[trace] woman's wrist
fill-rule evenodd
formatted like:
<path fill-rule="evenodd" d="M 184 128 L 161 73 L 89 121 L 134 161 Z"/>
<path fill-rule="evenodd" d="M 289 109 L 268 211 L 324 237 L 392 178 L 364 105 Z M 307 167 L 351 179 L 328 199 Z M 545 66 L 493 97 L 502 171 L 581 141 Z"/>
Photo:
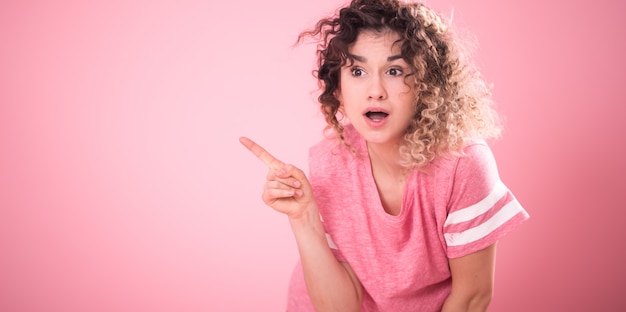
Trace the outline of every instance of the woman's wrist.
<path fill-rule="evenodd" d="M 322 224 L 318 209 L 316 203 L 311 203 L 299 213 L 292 215 L 288 215 L 288 219 L 291 226 L 294 231 L 309 229 L 313 229 L 323 234 Z"/>

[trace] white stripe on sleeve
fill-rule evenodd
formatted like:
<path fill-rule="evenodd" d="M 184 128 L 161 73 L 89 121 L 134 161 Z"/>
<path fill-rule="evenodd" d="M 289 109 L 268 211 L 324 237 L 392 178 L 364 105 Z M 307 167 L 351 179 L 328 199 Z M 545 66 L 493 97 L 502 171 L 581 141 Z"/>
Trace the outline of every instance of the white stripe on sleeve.
<path fill-rule="evenodd" d="M 507 204 L 489 219 L 477 226 L 459 233 L 448 233 L 444 234 L 448 246 L 457 246 L 467 244 L 478 240 L 488 235 L 507 221 L 523 210 L 520 204 L 517 200 L 513 200 Z"/>
<path fill-rule="evenodd" d="M 508 190 L 502 182 L 498 181 L 495 185 L 493 189 L 490 194 L 479 202 L 473 205 L 456 211 L 451 213 L 447 216 L 446 221 L 444 227 L 452 224 L 456 224 L 474 219 L 476 217 L 486 212 L 494 206 L 496 202 L 500 200 L 507 192 Z"/>

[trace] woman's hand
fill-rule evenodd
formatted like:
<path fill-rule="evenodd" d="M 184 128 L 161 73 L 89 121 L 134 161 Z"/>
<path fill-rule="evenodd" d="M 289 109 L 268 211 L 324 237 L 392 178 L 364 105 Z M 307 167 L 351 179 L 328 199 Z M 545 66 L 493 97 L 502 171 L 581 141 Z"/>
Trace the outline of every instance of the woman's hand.
<path fill-rule="evenodd" d="M 242 137 L 238 140 L 270 168 L 267 177 L 262 196 L 263 201 L 269 206 L 278 211 L 285 214 L 292 219 L 302 217 L 307 209 L 314 206 L 314 200 L 310 184 L 303 171 L 289 164 L 284 163 L 273 156 L 262 147 L 246 137 Z"/>
<path fill-rule="evenodd" d="M 280 212 L 287 214 L 297 243 L 308 293 L 317 311 L 358 311 L 362 304 L 362 287 L 356 275 L 348 264 L 338 262 L 328 245 L 327 239 L 310 184 L 304 173 L 299 169 L 275 158 L 259 145 L 247 138 L 241 137 L 240 142 L 267 165 L 269 169 L 262 198 L 265 203 Z"/>

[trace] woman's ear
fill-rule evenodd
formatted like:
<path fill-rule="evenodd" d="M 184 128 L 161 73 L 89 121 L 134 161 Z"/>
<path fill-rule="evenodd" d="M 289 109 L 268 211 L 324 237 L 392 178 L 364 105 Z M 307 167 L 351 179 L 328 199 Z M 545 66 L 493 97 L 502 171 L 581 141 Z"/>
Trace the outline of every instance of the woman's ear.
<path fill-rule="evenodd" d="M 341 93 L 341 91 L 338 87 L 333 93 L 333 95 L 341 104 L 342 107 L 343 105 L 343 101 Z"/>

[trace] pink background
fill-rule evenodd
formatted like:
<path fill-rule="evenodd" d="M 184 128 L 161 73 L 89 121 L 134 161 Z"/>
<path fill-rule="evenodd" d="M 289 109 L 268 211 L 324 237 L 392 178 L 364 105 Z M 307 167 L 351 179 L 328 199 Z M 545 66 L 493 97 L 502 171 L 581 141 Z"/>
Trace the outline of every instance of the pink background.
<path fill-rule="evenodd" d="M 266 168 L 238 144 L 240 134 L 252 137 L 281 159 L 306 169 L 307 148 L 320 138 L 322 121 L 314 101 L 313 45 L 290 47 L 298 33 L 341 4 L 336 0 L 312 1 L 221 1 L 219 6 L 208 1 L 129 1 L 3 1 L 0 5 L 0 311 L 283 311 L 288 277 L 298 255 L 286 219 L 261 203 L 260 196 Z M 626 131 L 624 124 L 626 55 L 624 5 L 618 1 L 474 1 L 428 0 L 435 9 L 454 14 L 456 24 L 476 34 L 480 44 L 477 59 L 487 79 L 495 84 L 494 96 L 507 123 L 503 139 L 492 145 L 504 180 L 533 217 L 503 240 L 499 245 L 496 294 L 490 311 L 625 311 L 626 267 L 624 205 Z"/>

